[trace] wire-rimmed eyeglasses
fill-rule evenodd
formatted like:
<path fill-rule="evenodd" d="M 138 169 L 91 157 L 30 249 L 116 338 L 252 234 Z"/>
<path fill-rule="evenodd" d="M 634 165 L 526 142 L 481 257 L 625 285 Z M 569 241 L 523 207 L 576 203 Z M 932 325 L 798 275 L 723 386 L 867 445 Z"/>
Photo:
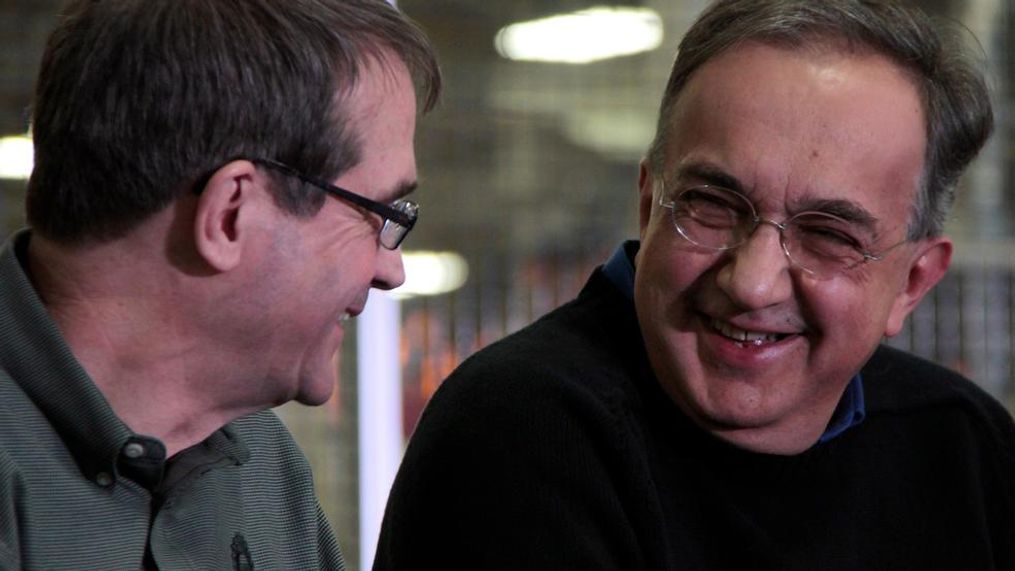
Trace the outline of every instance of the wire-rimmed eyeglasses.
<path fill-rule="evenodd" d="M 417 221 L 418 217 L 419 206 L 414 202 L 403 199 L 396 200 L 389 205 L 378 202 L 311 176 L 306 175 L 283 163 L 274 160 L 257 158 L 251 160 L 255 163 L 301 180 L 339 198 L 376 214 L 382 218 L 383 224 L 379 233 L 379 243 L 387 249 L 394 250 L 398 248 Z"/>
<path fill-rule="evenodd" d="M 661 195 L 659 205 L 670 210 L 673 224 L 680 235 L 694 245 L 720 251 L 733 249 L 745 243 L 761 224 L 769 224 L 778 229 L 782 251 L 793 264 L 817 278 L 826 279 L 865 263 L 882 260 L 887 252 L 908 241 L 904 240 L 876 253 L 870 251 L 865 245 L 871 241 L 868 231 L 853 223 L 830 213 L 809 211 L 799 213 L 781 223 L 760 217 L 749 199 L 740 193 L 720 186 L 700 185 L 683 189 L 670 200 Z"/>

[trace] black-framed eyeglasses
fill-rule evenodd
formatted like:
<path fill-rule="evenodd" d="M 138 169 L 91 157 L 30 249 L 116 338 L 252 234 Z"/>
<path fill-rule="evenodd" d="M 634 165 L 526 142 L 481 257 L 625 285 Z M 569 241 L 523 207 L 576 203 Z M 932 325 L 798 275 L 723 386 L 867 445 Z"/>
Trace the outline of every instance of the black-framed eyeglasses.
<path fill-rule="evenodd" d="M 769 224 L 778 229 L 782 251 L 793 264 L 817 278 L 825 279 L 869 262 L 881 261 L 889 251 L 909 241 L 903 240 L 874 254 L 865 246 L 873 240 L 868 231 L 859 224 L 851 222 L 830 213 L 811 211 L 799 213 L 781 223 L 760 217 L 749 199 L 741 193 L 723 187 L 711 185 L 700 185 L 683 189 L 670 200 L 661 195 L 659 202 L 661 206 L 670 210 L 673 225 L 681 236 L 694 245 L 713 250 L 731 250 L 745 243 L 761 224 Z"/>
<path fill-rule="evenodd" d="M 390 205 L 378 202 L 324 181 L 304 174 L 285 164 L 271 159 L 256 158 L 250 160 L 255 163 L 299 179 L 341 199 L 374 213 L 381 217 L 383 221 L 379 234 L 379 243 L 387 249 L 393 250 L 397 249 L 418 220 L 419 206 L 415 202 L 403 199 L 396 200 Z"/>

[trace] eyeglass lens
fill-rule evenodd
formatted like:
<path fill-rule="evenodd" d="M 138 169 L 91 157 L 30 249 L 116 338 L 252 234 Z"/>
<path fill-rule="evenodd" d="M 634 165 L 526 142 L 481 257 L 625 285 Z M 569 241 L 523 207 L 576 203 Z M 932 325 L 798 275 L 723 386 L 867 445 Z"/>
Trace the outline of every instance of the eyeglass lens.
<path fill-rule="evenodd" d="M 383 247 L 394 250 L 399 247 L 411 228 L 389 219 L 386 219 L 381 229 L 380 236 L 380 241 Z M 409 215 L 410 219 L 415 220 L 418 214 L 418 205 L 410 201 L 400 200 L 393 204 L 392 207 L 399 211 Z"/>

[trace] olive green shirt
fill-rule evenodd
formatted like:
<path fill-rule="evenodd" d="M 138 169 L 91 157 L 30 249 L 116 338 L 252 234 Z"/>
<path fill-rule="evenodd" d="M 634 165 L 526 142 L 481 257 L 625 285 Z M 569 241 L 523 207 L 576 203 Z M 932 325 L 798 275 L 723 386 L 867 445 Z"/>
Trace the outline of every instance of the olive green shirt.
<path fill-rule="evenodd" d="M 233 421 L 202 442 L 166 461 L 164 446 L 159 440 L 132 432 L 117 416 L 71 352 L 21 267 L 30 234 L 23 230 L 0 248 L 0 570 L 124 569 L 344 569 L 339 547 L 314 494 L 312 478 L 307 461 L 280 420 L 268 410 Z M 144 379 L 138 379 L 138 390 L 143 390 Z"/>

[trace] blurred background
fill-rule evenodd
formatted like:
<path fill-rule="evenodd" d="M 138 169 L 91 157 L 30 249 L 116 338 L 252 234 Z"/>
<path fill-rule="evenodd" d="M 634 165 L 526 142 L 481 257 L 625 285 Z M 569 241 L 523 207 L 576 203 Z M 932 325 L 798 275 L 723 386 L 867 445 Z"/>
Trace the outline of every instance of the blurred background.
<path fill-rule="evenodd" d="M 399 0 L 398 5 L 424 27 L 437 46 L 446 76 L 446 93 L 439 108 L 420 122 L 417 138 L 422 221 L 405 245 L 409 285 L 395 296 L 377 295 L 341 354 L 341 383 L 332 402 L 316 409 L 290 404 L 279 409 L 314 465 L 319 494 L 340 538 L 351 569 L 364 568 L 372 553 L 378 505 L 382 506 L 390 471 L 427 400 L 449 371 L 472 352 L 519 328 L 575 295 L 588 275 L 623 239 L 637 236 L 636 197 L 637 164 L 653 134 L 657 106 L 676 45 L 687 26 L 706 4 L 703 0 L 634 0 L 612 4 L 604 26 L 571 38 L 568 24 L 545 18 L 587 10 L 601 4 L 589 0 Z M 1013 299 L 1015 256 L 1015 122 L 1012 118 L 1015 95 L 1015 11 L 1010 0 L 927 0 L 914 2 L 941 18 L 958 20 L 977 38 L 996 103 L 998 132 L 964 181 L 948 231 L 958 244 L 951 272 L 915 312 L 903 334 L 888 341 L 963 372 L 1015 410 L 1015 305 Z M 25 135 L 32 87 L 45 38 L 59 11 L 60 0 L 0 0 L 0 137 Z M 24 160 L 24 142 L 18 139 L 0 140 L 0 236 L 23 226 Z M 509 25 L 540 20 L 543 25 L 523 29 Z M 387 382 L 388 392 L 366 396 Z"/>

